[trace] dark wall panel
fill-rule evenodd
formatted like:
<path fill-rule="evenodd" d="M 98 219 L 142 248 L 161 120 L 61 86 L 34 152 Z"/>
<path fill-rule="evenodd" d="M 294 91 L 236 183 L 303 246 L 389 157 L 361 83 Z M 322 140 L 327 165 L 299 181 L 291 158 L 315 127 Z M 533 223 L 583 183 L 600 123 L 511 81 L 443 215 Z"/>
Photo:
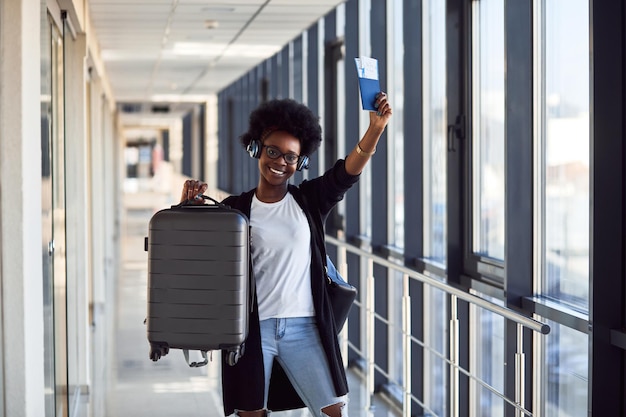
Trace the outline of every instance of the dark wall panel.
<path fill-rule="evenodd" d="M 163 150 L 163 157 L 164 161 L 169 161 L 170 159 L 170 149 L 169 130 L 163 130 L 161 131 L 161 135 Z"/>
<path fill-rule="evenodd" d="M 182 165 L 182 174 L 188 176 L 192 177 L 192 114 L 188 113 L 182 118 L 182 144 L 183 148 Z"/>
<path fill-rule="evenodd" d="M 345 3 L 345 66 L 344 70 L 345 84 L 345 105 L 346 153 L 349 153 L 360 139 L 359 125 L 360 97 L 357 75 L 353 59 L 359 55 L 359 35 L 360 31 L 359 22 L 359 0 L 350 0 Z M 345 197 L 347 215 L 345 221 L 346 232 L 347 236 L 358 236 L 360 232 L 360 211 L 359 207 L 361 188 L 361 182 L 355 184 Z M 356 307 L 350 316 L 349 337 L 351 343 L 363 350 L 364 346 L 360 346 L 361 339 L 360 318 Z M 359 257 L 349 252 L 348 257 L 349 270 L 353 277 L 359 277 L 361 272 Z M 358 354 L 350 350 L 348 360 L 353 361 L 358 358 Z M 358 287 L 360 283 L 353 279 L 352 284 Z"/>
<path fill-rule="evenodd" d="M 205 104 L 200 104 L 198 110 L 198 125 L 199 133 L 198 131 L 199 143 L 199 159 L 200 163 L 198 177 L 205 180 L 205 176 L 206 168 L 205 170 L 206 158 L 206 108 Z"/>
<path fill-rule="evenodd" d="M 313 113 L 320 116 L 320 109 L 318 93 L 320 76 L 318 69 L 319 61 L 318 49 L 319 43 L 318 39 L 319 27 L 317 23 L 308 29 L 307 34 L 307 47 L 308 53 L 306 57 L 307 75 L 307 84 L 305 87 L 307 90 L 307 104 Z M 313 178 L 319 175 L 319 160 L 320 154 L 318 150 L 310 159 L 310 167 L 308 171 L 309 178 Z"/>
<path fill-rule="evenodd" d="M 626 302 L 624 298 L 626 290 L 625 269 L 626 248 L 625 223 L 624 219 L 626 195 L 625 136 L 626 104 L 626 42 L 624 32 L 626 17 L 624 2 L 592 1 L 591 17 L 592 85 L 591 107 L 592 111 L 591 187 L 593 206 L 591 213 L 591 281 L 590 302 L 591 342 L 589 369 L 589 415 L 598 416 L 610 415 L 625 416 L 626 368 L 626 352 L 611 342 L 611 330 L 623 331 L 625 327 Z"/>

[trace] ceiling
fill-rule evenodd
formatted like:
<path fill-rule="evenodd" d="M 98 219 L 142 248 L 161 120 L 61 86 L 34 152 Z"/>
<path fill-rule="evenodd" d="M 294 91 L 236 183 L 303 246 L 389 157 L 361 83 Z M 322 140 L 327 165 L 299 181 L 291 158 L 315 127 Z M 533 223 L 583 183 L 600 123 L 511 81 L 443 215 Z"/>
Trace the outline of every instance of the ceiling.
<path fill-rule="evenodd" d="M 197 102 L 218 91 L 276 52 L 344 0 L 88 0 L 93 28 L 99 44 L 102 58 L 112 92 L 117 103 L 134 103 L 137 111 L 151 111 L 154 103 Z"/>

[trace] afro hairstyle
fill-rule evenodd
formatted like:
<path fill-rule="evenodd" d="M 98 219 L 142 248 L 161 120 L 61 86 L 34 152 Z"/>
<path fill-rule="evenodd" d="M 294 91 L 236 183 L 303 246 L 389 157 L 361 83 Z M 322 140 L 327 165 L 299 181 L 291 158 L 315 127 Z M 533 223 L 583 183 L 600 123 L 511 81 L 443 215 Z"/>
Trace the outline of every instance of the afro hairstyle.
<path fill-rule="evenodd" d="M 284 131 L 299 139 L 301 146 L 301 155 L 310 155 L 317 150 L 322 140 L 319 119 L 308 107 L 291 99 L 273 99 L 262 104 L 251 113 L 249 119 L 248 131 L 241 136 L 240 141 L 245 149 L 255 139 L 262 142 L 269 133 L 276 131 Z"/>

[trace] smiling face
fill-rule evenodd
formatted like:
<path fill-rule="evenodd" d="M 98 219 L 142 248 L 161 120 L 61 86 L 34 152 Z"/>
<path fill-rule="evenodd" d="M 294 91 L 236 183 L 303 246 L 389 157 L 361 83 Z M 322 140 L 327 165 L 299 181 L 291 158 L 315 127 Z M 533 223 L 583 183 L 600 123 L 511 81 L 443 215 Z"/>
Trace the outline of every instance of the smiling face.
<path fill-rule="evenodd" d="M 285 160 L 284 154 L 293 153 L 300 156 L 301 144 L 299 139 L 288 133 L 283 131 L 275 131 L 265 138 L 258 163 L 261 176 L 260 179 L 259 188 L 269 188 L 267 189 L 278 188 L 283 192 L 283 197 L 286 191 L 288 179 L 296 172 L 296 164 L 290 165 Z M 279 156 L 275 159 L 271 159 L 268 155 L 267 150 L 268 145 L 275 148 L 284 156 Z"/>

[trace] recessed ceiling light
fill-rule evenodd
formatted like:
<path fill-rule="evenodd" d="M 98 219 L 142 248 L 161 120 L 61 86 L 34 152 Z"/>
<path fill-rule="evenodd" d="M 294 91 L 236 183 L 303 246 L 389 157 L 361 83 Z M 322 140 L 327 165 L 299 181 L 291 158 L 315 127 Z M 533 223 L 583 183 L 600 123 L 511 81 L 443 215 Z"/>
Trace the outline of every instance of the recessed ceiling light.
<path fill-rule="evenodd" d="M 210 20 L 205 20 L 205 28 L 208 29 L 215 29 L 219 27 L 219 22 L 216 20 L 212 20 L 212 19 Z"/>
<path fill-rule="evenodd" d="M 229 13 L 234 11 L 236 9 L 233 7 L 228 7 L 210 6 L 206 6 L 208 7 L 204 7 L 200 10 L 203 12 L 216 13 Z"/>

